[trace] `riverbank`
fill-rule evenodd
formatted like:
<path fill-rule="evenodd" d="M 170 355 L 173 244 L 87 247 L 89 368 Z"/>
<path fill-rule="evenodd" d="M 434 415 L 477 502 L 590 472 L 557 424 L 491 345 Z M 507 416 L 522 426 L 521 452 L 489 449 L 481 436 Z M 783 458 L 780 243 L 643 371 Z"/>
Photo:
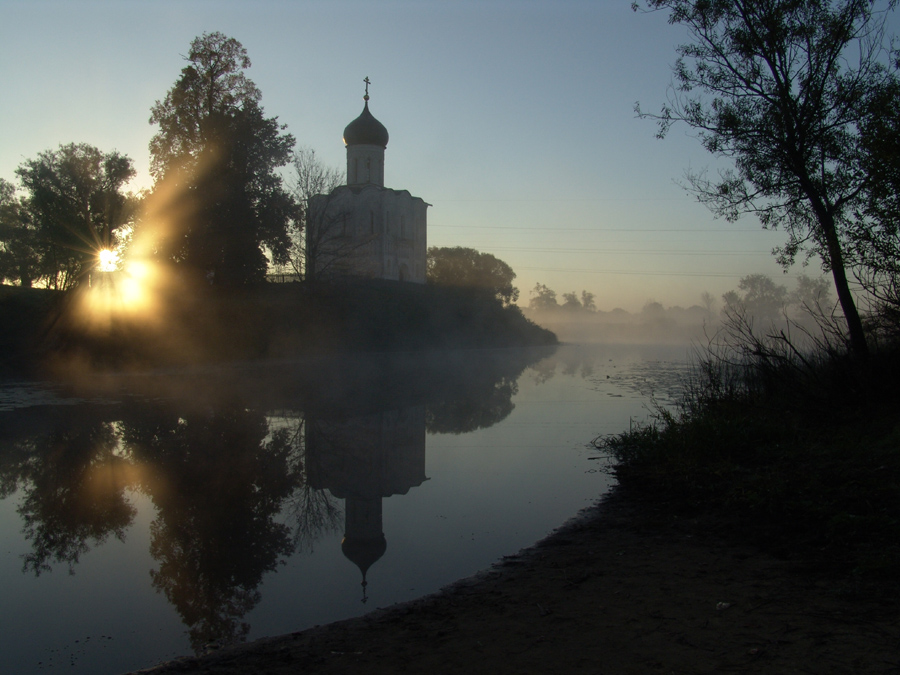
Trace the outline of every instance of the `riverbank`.
<path fill-rule="evenodd" d="M 742 538 L 736 521 L 715 513 L 683 517 L 668 504 L 618 490 L 531 548 L 497 562 L 492 568 L 425 598 L 376 611 L 365 616 L 194 657 L 186 657 L 139 672 L 143 675 L 269 673 L 457 673 L 461 672 L 574 673 L 900 673 L 900 623 L 896 596 L 854 595 L 845 584 L 819 572 L 810 572 L 795 561 L 774 556 Z"/>
<path fill-rule="evenodd" d="M 518 306 L 504 306 L 499 299 L 475 289 L 375 280 L 351 280 L 333 284 L 273 283 L 242 289 L 167 287 L 151 297 L 133 300 L 111 280 L 106 285 L 64 292 L 0 286 L 0 374 L 73 374 L 96 370 L 125 372 L 165 366 L 194 366 L 200 364 L 358 353 L 549 346 L 559 344 L 555 335 L 525 318 Z"/>

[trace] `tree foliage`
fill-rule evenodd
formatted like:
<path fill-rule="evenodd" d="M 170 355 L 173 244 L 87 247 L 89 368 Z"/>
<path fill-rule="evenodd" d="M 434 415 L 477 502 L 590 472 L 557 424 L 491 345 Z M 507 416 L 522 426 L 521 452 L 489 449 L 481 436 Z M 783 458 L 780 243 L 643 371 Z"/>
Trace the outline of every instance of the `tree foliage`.
<path fill-rule="evenodd" d="M 830 293 L 830 286 L 826 278 L 800 275 L 793 291 L 764 274 L 751 274 L 741 278 L 737 289 L 730 290 L 722 296 L 723 304 L 722 312 L 725 317 L 738 315 L 766 324 L 777 323 L 787 318 L 789 306 L 793 308 L 791 313 L 792 321 L 797 322 L 796 310 L 800 315 L 829 316 L 833 305 L 833 299 Z"/>
<path fill-rule="evenodd" d="M 893 74 L 883 65 L 883 13 L 877 12 L 875 0 L 646 0 L 648 8 L 669 10 L 671 22 L 686 25 L 692 41 L 678 48 L 679 57 L 673 69 L 677 88 L 659 115 L 645 115 L 659 120 L 659 135 L 663 137 L 674 122 L 684 122 L 697 131 L 701 143 L 711 154 L 732 160 L 735 166 L 713 179 L 702 173 L 687 176 L 694 193 L 717 214 L 732 220 L 747 212 L 758 216 L 764 227 L 783 227 L 790 239 L 778 254 L 782 265 L 790 265 L 801 250 L 820 256 L 824 267 L 831 271 L 853 348 L 859 354 L 867 351 L 866 339 L 845 271 L 847 239 L 852 236 L 852 212 L 865 190 L 868 179 L 865 150 L 860 131 L 868 116 L 873 98 L 893 82 Z"/>
<path fill-rule="evenodd" d="M 150 122 L 160 127 L 151 142 L 151 171 L 156 181 L 154 191 L 165 204 L 166 231 L 158 238 L 158 255 L 199 274 L 210 275 L 216 284 L 235 286 L 263 280 L 269 262 L 264 249 L 268 249 L 275 263 L 287 263 L 290 247 L 290 229 L 300 216 L 299 206 L 284 187 L 276 169 L 289 163 L 294 140 L 274 118 L 266 118 L 260 103 L 261 93 L 243 71 L 251 66 L 246 51 L 238 41 L 215 31 L 194 39 L 181 75 L 164 99 L 152 107 Z"/>
<path fill-rule="evenodd" d="M 0 281 L 17 283 L 24 287 L 29 287 L 41 276 L 40 267 L 41 261 L 38 246 L 37 233 L 22 200 L 17 197 L 15 185 L 0 178 Z"/>
<path fill-rule="evenodd" d="M 529 304 L 530 309 L 534 310 L 543 311 L 556 309 L 559 307 L 556 292 L 543 284 L 537 283 L 531 293 Z"/>
<path fill-rule="evenodd" d="M 116 247 L 118 231 L 133 223 L 138 200 L 122 190 L 135 173 L 131 159 L 114 151 L 105 153 L 90 145 L 73 143 L 40 153 L 35 159 L 27 160 L 15 170 L 26 194 L 19 200 L 12 185 L 4 182 L 0 188 L 0 238 L 2 242 L 2 275 L 26 286 L 41 280 L 51 288 L 66 289 L 73 287 L 95 267 L 99 250 Z"/>
<path fill-rule="evenodd" d="M 568 310 L 579 310 L 583 308 L 576 292 L 564 292 L 562 296 L 564 301 L 562 307 Z"/>
<path fill-rule="evenodd" d="M 512 285 L 516 275 L 509 265 L 491 254 L 480 252 L 474 249 L 462 247 L 430 247 L 427 252 L 426 278 L 428 283 L 451 286 L 468 287 L 482 289 L 501 300 L 507 306 L 518 300 L 519 290 Z"/>
<path fill-rule="evenodd" d="M 587 311 L 596 311 L 595 294 L 582 289 L 581 298 L 581 304 L 583 309 Z"/>
<path fill-rule="evenodd" d="M 560 308 L 572 312 L 596 312 L 595 295 L 583 289 L 580 295 L 574 291 L 561 294 L 564 301 Z"/>
<path fill-rule="evenodd" d="M 723 295 L 724 307 L 723 311 L 727 314 L 736 312 L 745 313 L 759 320 L 771 322 L 779 319 L 783 314 L 788 301 L 788 291 L 786 287 L 775 283 L 769 276 L 762 274 L 751 274 L 740 279 L 737 290 L 731 290 Z"/>
<path fill-rule="evenodd" d="M 864 201 L 857 213 L 856 227 L 853 238 L 855 271 L 858 279 L 870 294 L 896 312 L 900 305 L 900 83 L 894 82 L 872 99 L 869 116 L 863 126 L 862 137 L 866 163 L 865 168 L 869 180 Z M 900 69 L 900 54 L 895 53 L 895 67 Z"/>
<path fill-rule="evenodd" d="M 531 296 L 528 307 L 533 310 L 545 312 L 547 311 L 562 310 L 569 313 L 595 313 L 597 310 L 594 293 L 582 290 L 580 295 L 575 291 L 562 293 L 563 304 L 559 304 L 556 292 L 543 284 L 537 283 L 531 292 Z"/>

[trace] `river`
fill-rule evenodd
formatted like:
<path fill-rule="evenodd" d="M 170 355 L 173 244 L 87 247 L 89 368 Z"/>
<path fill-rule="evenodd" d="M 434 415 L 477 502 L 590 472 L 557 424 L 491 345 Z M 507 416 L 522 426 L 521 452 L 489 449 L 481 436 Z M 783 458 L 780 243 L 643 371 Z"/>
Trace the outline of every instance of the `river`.
<path fill-rule="evenodd" d="M 537 541 L 609 490 L 611 480 L 590 440 L 648 418 L 653 402 L 672 404 L 690 359 L 687 346 L 597 345 L 535 350 L 499 350 L 360 356 L 135 374 L 87 375 L 75 383 L 0 382 L 0 583 L 3 589 L 0 632 L 3 673 L 119 673 L 221 645 L 304 629 L 431 593 Z"/>

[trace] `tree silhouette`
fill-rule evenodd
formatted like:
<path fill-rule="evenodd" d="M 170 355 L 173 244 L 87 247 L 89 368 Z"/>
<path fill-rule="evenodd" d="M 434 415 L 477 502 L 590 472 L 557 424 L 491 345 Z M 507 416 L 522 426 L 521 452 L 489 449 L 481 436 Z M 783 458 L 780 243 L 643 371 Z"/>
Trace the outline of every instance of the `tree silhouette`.
<path fill-rule="evenodd" d="M 894 315 L 900 314 L 900 83 L 893 82 L 872 99 L 870 113 L 863 128 L 863 142 L 866 153 L 866 168 L 870 181 L 866 191 L 866 198 L 858 213 L 857 227 L 854 231 L 854 260 L 857 278 L 866 290 Z M 900 53 L 894 52 L 895 68 L 900 68 Z"/>
<path fill-rule="evenodd" d="M 589 311 L 596 311 L 595 294 L 582 289 L 581 298 L 581 303 L 584 310 Z"/>
<path fill-rule="evenodd" d="M 862 323 L 847 280 L 846 240 L 854 235 L 851 214 L 862 198 L 869 178 L 861 129 L 870 113 L 870 100 L 895 79 L 882 62 L 884 14 L 876 13 L 874 0 L 846 0 L 827 2 L 816 0 L 646 0 L 649 9 L 669 9 L 671 22 L 686 25 L 692 41 L 678 48 L 679 57 L 673 69 L 677 85 L 671 99 L 658 115 L 638 114 L 658 120 L 661 138 L 675 122 L 684 122 L 697 131 L 702 144 L 710 153 L 733 161 L 735 167 L 710 180 L 705 173 L 688 174 L 690 189 L 717 214 L 733 221 L 747 212 L 757 215 L 764 227 L 782 227 L 789 234 L 788 244 L 780 250 L 779 261 L 787 267 L 804 248 L 821 259 L 824 267 L 830 270 L 847 326 L 852 350 L 862 355 L 868 350 Z"/>
<path fill-rule="evenodd" d="M 25 161 L 16 171 L 26 193 L 17 214 L 12 214 L 12 223 L 4 217 L 5 224 L 16 225 L 11 242 L 26 266 L 24 280 L 35 281 L 41 278 L 49 287 L 63 290 L 76 286 L 97 264 L 99 251 L 116 246 L 116 232 L 133 222 L 137 205 L 135 198 L 122 192 L 125 185 L 135 174 L 131 159 L 116 152 L 104 153 L 91 145 L 74 143 L 41 153 L 34 159 Z M 35 255 L 41 262 L 33 268 L 29 259 Z M 14 206 L 6 197 L 7 207 Z"/>
<path fill-rule="evenodd" d="M 0 281 L 18 282 L 22 287 L 31 287 L 34 281 L 41 277 L 41 260 L 37 232 L 24 204 L 17 196 L 15 186 L 0 178 Z"/>
<path fill-rule="evenodd" d="M 272 254 L 274 264 L 286 264 L 291 244 L 289 230 L 300 217 L 300 208 L 283 186 L 277 169 L 289 163 L 294 140 L 274 118 L 266 118 L 260 105 L 261 93 L 243 71 L 252 65 L 240 42 L 215 31 L 194 39 L 186 59 L 189 63 L 165 98 L 152 107 L 150 122 L 160 127 L 151 142 L 151 172 L 155 178 L 154 197 L 158 201 L 156 218 L 167 222 L 157 236 L 157 255 L 219 285 L 236 286 L 264 280 L 268 262 L 264 248 Z"/>
<path fill-rule="evenodd" d="M 427 252 L 426 282 L 440 285 L 466 287 L 480 289 L 496 297 L 506 305 L 514 304 L 520 293 L 513 285 L 516 274 L 508 264 L 492 255 L 469 248 L 461 247 L 430 247 Z"/>
<path fill-rule="evenodd" d="M 557 309 L 559 306 L 557 300 L 557 293 L 543 284 L 537 283 L 531 293 L 532 295 L 528 306 L 533 310 L 543 311 Z"/>
<path fill-rule="evenodd" d="M 775 283 L 769 276 L 762 274 L 751 274 L 740 279 L 737 290 L 728 291 L 723 296 L 724 307 L 722 311 L 727 315 L 737 313 L 745 314 L 749 317 L 759 321 L 772 322 L 776 321 L 783 316 L 789 298 L 788 290 L 785 286 Z"/>

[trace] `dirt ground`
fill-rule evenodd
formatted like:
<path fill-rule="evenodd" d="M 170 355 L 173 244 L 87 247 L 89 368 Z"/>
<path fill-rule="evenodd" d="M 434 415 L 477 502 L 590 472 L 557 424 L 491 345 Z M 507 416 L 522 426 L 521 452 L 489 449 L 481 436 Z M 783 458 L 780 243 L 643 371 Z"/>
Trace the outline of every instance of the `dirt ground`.
<path fill-rule="evenodd" d="M 498 562 L 490 569 L 425 598 L 376 611 L 366 616 L 255 642 L 203 656 L 182 658 L 139 672 L 144 675 L 270 673 L 371 673 L 588 673 L 603 674 L 762 673 L 859 674 L 900 673 L 900 604 L 896 597 L 853 596 L 845 585 L 799 570 L 795 564 L 772 557 L 743 542 L 733 526 L 715 517 L 677 518 L 663 508 L 615 493 L 531 548 Z"/>

